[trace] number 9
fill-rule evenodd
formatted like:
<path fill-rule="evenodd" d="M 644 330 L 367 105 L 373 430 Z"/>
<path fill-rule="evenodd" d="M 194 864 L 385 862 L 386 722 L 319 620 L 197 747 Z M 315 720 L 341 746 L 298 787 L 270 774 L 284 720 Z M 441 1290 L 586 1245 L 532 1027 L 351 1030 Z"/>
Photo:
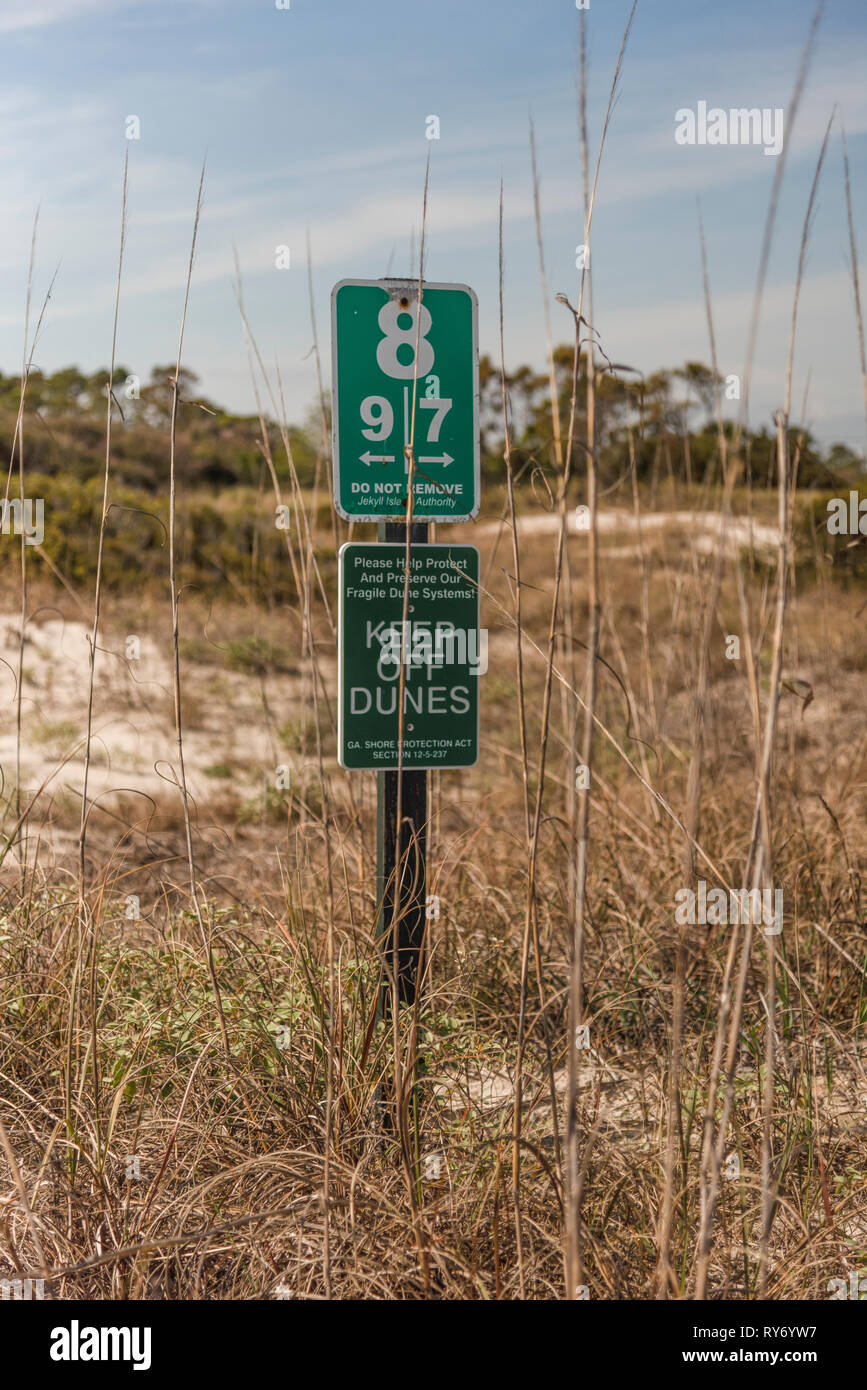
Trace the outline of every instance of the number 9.
<path fill-rule="evenodd" d="M 367 396 L 361 403 L 360 413 L 365 424 L 372 427 L 361 430 L 365 438 L 371 441 L 382 442 L 390 436 L 393 426 L 393 410 L 387 399 L 380 396 Z"/>

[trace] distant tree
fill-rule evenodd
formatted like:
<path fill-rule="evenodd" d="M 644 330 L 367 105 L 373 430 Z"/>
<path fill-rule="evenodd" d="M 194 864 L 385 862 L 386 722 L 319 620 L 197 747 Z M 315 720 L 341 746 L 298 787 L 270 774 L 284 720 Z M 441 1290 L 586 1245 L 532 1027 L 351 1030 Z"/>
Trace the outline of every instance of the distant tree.
<path fill-rule="evenodd" d="M 725 378 L 702 363 L 689 361 L 673 373 L 674 377 L 684 382 L 687 388 L 687 399 L 696 398 L 704 413 L 704 421 L 716 419 L 718 394 Z"/>
<path fill-rule="evenodd" d="M 69 367 L 58 371 L 43 379 L 41 391 L 41 410 L 47 414 L 65 414 L 88 405 L 87 378 L 77 367 Z M 107 380 L 107 373 L 103 380 Z"/>
<path fill-rule="evenodd" d="M 168 428 L 171 420 L 174 392 L 175 363 L 164 366 L 154 366 L 151 371 L 149 384 L 141 389 L 141 412 L 146 423 L 158 428 Z M 197 384 L 200 378 L 192 370 L 182 367 L 178 377 L 179 397 L 181 401 L 195 400 Z"/>
<path fill-rule="evenodd" d="M 660 369 L 645 377 L 612 364 L 596 353 L 596 443 L 601 487 L 610 490 L 629 475 L 632 446 L 639 479 L 650 479 L 653 489 L 661 479 L 711 481 L 719 478 L 719 446 L 716 417 L 721 379 L 706 365 L 691 360 L 676 369 Z M 103 468 L 107 367 L 88 374 L 71 365 L 48 375 L 35 366 L 29 377 L 26 408 L 35 426 L 29 430 L 30 466 L 50 477 L 67 476 L 79 484 L 99 477 Z M 181 477 L 191 487 L 212 489 L 269 485 L 261 423 L 256 415 L 237 415 L 202 398 L 197 374 L 186 367 L 180 372 L 178 434 Z M 156 493 L 165 487 L 168 463 L 166 434 L 171 420 L 174 365 L 154 366 L 137 399 L 126 394 L 128 368 L 116 366 L 112 389 L 124 423 L 113 436 L 113 473 L 118 484 Z M 540 371 L 525 363 L 505 373 L 515 477 L 527 480 L 538 468 L 552 476 L 556 461 L 554 417 L 548 366 Z M 840 489 L 858 480 L 864 461 L 846 443 L 834 443 L 825 455 L 811 434 L 792 423 L 789 430 L 793 461 L 797 454 L 799 487 Z M 481 454 L 484 477 L 500 485 L 505 478 L 501 370 L 493 357 L 481 356 L 479 365 Z M 299 424 L 285 427 L 300 485 L 309 487 L 317 475 L 324 493 L 327 476 L 321 408 L 314 402 Z M 776 486 L 776 431 L 766 426 L 743 435 L 738 446 L 754 487 Z M 562 447 L 565 455 L 573 388 L 574 343 L 554 347 L 553 372 Z M 586 423 L 586 363 L 583 359 L 577 385 L 572 462 L 573 492 L 584 487 Z M 0 446 L 11 457 L 21 378 L 0 373 Z M 285 486 L 291 477 L 282 431 L 274 421 L 266 419 L 267 442 L 279 482 Z M 729 419 L 722 425 L 730 445 L 734 443 L 735 427 Z M 330 437 L 330 406 L 326 400 L 326 431 Z"/>
<path fill-rule="evenodd" d="M 864 469 L 864 458 L 844 443 L 838 442 L 832 445 L 828 452 L 827 461 L 829 468 L 836 472 L 854 477 Z"/>
<path fill-rule="evenodd" d="M 106 392 L 109 379 L 109 368 L 105 366 L 84 377 L 80 389 L 80 393 L 77 404 L 83 409 L 99 417 L 104 414 L 106 403 Z M 119 391 L 128 373 L 125 367 L 116 367 L 112 381 L 115 394 Z"/>

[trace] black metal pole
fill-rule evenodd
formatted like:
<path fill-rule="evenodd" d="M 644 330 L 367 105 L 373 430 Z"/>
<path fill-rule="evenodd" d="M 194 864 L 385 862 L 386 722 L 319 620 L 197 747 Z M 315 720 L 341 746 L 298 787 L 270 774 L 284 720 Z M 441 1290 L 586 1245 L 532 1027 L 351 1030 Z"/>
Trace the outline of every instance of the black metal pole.
<path fill-rule="evenodd" d="M 389 982 L 394 946 L 391 935 L 395 914 L 395 894 L 397 898 L 398 999 L 400 1004 L 415 1003 L 418 986 L 420 960 L 426 916 L 427 864 L 427 770 L 395 770 L 377 773 L 377 895 L 378 909 L 377 932 L 388 967 L 379 1005 L 384 1016 L 390 1016 L 392 994 Z M 402 522 L 380 522 L 378 540 L 394 543 L 406 543 L 406 524 Z M 428 538 L 428 523 L 412 523 L 410 544 L 425 543 Z M 402 780 L 401 799 L 401 832 L 398 844 L 397 811 L 399 775 Z"/>

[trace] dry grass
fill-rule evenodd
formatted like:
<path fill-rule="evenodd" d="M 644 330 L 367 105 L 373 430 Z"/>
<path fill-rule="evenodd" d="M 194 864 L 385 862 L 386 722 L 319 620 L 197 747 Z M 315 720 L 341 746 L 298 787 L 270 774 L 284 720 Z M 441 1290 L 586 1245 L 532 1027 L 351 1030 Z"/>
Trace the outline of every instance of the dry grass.
<path fill-rule="evenodd" d="M 328 914 L 321 798 L 286 797 L 274 819 L 243 820 L 195 759 L 190 761 L 199 892 L 228 1030 L 233 1066 L 222 1055 L 219 1019 L 184 875 L 185 835 L 176 792 L 151 774 L 150 800 L 101 792 L 87 841 L 96 958 L 70 1017 L 70 985 L 78 947 L 73 800 L 52 783 L 32 807 L 28 837 L 8 855 L 4 871 L 0 1048 L 5 1122 L 34 1215 L 31 1225 L 12 1199 L 4 1206 L 3 1272 L 37 1271 L 36 1223 L 58 1293 L 78 1297 L 234 1298 L 323 1295 L 323 1179 L 328 1048 L 334 1048 L 334 1114 L 329 1182 L 332 1297 L 515 1297 L 518 1285 L 509 1157 L 526 877 L 526 821 L 514 689 L 514 634 L 497 604 L 509 605 L 511 541 L 478 526 L 490 570 L 490 666 L 483 693 L 483 759 L 472 773 L 443 775 L 431 885 L 440 897 L 418 1045 L 422 1064 L 415 1143 L 417 1224 L 380 1098 L 392 1064 L 393 1042 L 375 1013 L 380 962 L 374 945 L 373 777 L 324 766 L 331 785 L 336 997 L 329 1009 L 324 939 Z M 810 706 L 783 688 L 773 798 L 776 880 L 785 890 L 785 927 L 778 944 L 778 1046 L 771 1119 L 776 1207 L 770 1238 L 770 1297 L 809 1298 L 867 1254 L 867 1219 L 860 1176 L 865 1147 L 864 960 L 865 752 L 860 676 L 865 644 L 859 597 L 820 577 L 792 595 L 784 672 L 813 688 Z M 648 1297 L 653 1291 L 675 956 L 674 894 L 683 883 L 681 831 L 665 813 L 655 822 L 646 790 L 605 738 L 597 738 L 584 969 L 591 1047 L 578 1072 L 585 1280 L 594 1298 Z M 545 1054 L 551 1048 L 561 1126 L 565 1096 L 569 962 L 568 733 L 553 720 L 536 888 L 544 976 L 540 1009 L 532 956 L 524 1061 L 521 1176 L 524 1295 L 547 1298 L 563 1294 L 562 1179 L 555 1157 Z M 598 716 L 628 753 L 645 738 L 653 784 L 676 809 L 686 797 L 693 621 L 706 570 L 675 527 L 659 531 L 647 563 L 658 737 L 647 728 L 634 556 L 612 535 L 613 560 L 602 555 L 601 657 Z M 740 882 L 755 795 L 753 729 L 744 664 L 725 660 L 723 634 L 737 628 L 737 596 L 729 564 L 710 650 L 700 845 L 728 884 Z M 765 1017 L 762 955 L 749 965 L 728 1153 L 739 1154 L 740 1178 L 722 1181 L 708 1282 L 712 1297 L 748 1298 L 757 1288 Z M 673 1268 L 688 1293 L 695 1250 L 701 1123 L 719 985 L 730 929 L 693 927 L 688 932 L 679 1171 L 671 1232 Z M 546 663 L 532 644 L 545 638 L 554 538 L 521 541 L 531 788 Z M 185 664 L 186 697 L 225 723 L 226 696 L 211 690 L 212 667 Z M 303 672 L 268 678 L 267 705 L 279 718 L 296 708 Z M 261 681 L 256 670 L 230 672 L 229 708 L 255 710 Z M 151 700 L 155 743 L 171 741 L 171 690 Z M 105 646 L 130 626 L 122 596 L 105 605 Z M 117 685 L 96 683 L 95 724 L 119 709 Z M 569 535 L 572 576 L 583 574 L 586 538 Z M 243 627 L 243 612 L 225 608 L 216 641 Z M 766 595 L 761 572 L 745 582 L 758 612 Z M 57 779 L 74 791 L 82 764 L 71 761 Z M 571 594 L 579 621 L 588 599 L 579 577 Z M 141 898 L 141 921 L 125 918 L 129 893 Z M 279 617 L 259 628 L 276 644 Z M 127 675 L 132 720 L 140 691 Z M 265 744 L 251 778 L 267 773 Z M 142 1177 L 125 1177 L 133 1155 Z"/>
<path fill-rule="evenodd" d="M 621 482 L 596 498 L 595 388 L 613 368 L 595 323 L 590 275 L 580 277 L 569 419 L 552 402 L 551 457 L 516 482 L 504 399 L 505 474 L 474 525 L 436 530 L 482 549 L 482 622 L 490 631 L 479 766 L 432 778 L 429 884 L 441 907 L 429 925 L 424 984 L 415 1007 L 381 1012 L 392 962 L 376 940 L 375 777 L 338 768 L 335 741 L 335 551 L 348 529 L 320 505 L 329 467 L 325 410 L 312 492 L 301 490 L 285 423 L 281 387 L 265 370 L 236 282 L 273 502 L 260 491 L 252 506 L 286 508 L 285 562 L 292 598 L 240 584 L 188 589 L 179 563 L 179 434 L 181 352 L 202 194 L 199 186 L 173 388 L 166 604 L 102 573 L 112 534 L 112 405 L 107 403 L 103 506 L 90 587 L 38 568 L 21 539 L 19 568 L 0 572 L 0 767 L 0 1165 L 0 1278 L 44 1278 L 50 1295 L 80 1299 L 426 1298 L 816 1298 L 867 1260 L 864 863 L 867 856 L 867 740 L 863 720 L 867 641 L 857 559 L 842 565 L 795 487 L 801 445 L 789 420 L 798 292 L 830 121 L 805 217 L 773 494 L 756 489 L 738 432 L 724 433 L 702 486 L 657 474 L 641 485 L 634 467 L 643 422 L 632 422 Z M 696 885 L 782 889 L 783 931 L 677 922 L 676 894 Z M 580 118 L 586 242 L 601 168 L 588 152 L 583 11 Z M 784 162 L 779 159 L 765 230 L 747 359 L 749 371 Z M 10 469 L 24 496 L 27 346 Z M 863 332 L 847 165 L 845 189 L 863 375 Z M 537 237 L 547 320 L 541 210 L 531 129 Z M 793 120 L 822 6 L 818 7 L 789 108 Z M 709 331 L 716 368 L 711 295 L 702 238 Z M 589 504 L 589 531 L 574 527 L 575 504 Z M 249 574 L 264 574 L 254 526 Z M 627 26 L 602 131 L 614 109 Z M 588 791 L 575 787 L 576 762 L 591 769 Z M 506 314 L 500 242 L 500 327 Z"/>

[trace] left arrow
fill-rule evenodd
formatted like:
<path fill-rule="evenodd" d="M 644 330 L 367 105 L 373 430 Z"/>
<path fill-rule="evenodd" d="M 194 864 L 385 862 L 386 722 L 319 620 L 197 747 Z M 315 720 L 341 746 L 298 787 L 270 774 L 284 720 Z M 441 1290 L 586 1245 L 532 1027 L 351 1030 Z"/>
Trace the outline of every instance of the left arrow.
<path fill-rule="evenodd" d="M 379 462 L 383 464 L 395 461 L 393 456 L 387 456 L 383 455 L 379 456 L 373 455 L 368 450 L 360 456 L 360 461 L 369 467 L 371 463 Z"/>

